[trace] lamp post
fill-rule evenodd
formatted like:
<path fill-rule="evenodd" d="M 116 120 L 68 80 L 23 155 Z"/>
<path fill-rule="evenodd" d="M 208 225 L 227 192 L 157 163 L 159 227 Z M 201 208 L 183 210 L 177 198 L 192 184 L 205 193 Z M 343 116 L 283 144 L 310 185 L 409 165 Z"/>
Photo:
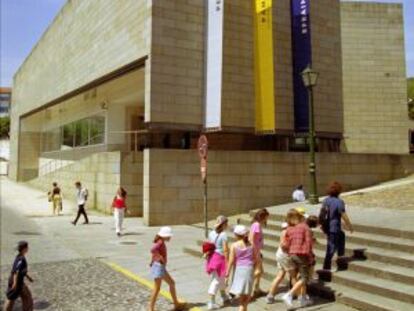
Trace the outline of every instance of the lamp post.
<path fill-rule="evenodd" d="M 306 88 L 307 88 L 309 97 L 309 136 L 310 158 L 309 168 L 310 184 L 310 189 L 309 202 L 312 204 L 319 204 L 319 199 L 317 193 L 316 169 L 315 156 L 315 135 L 314 112 L 313 89 L 316 86 L 319 73 L 315 71 L 314 72 L 309 64 L 306 69 L 301 73 L 302 79 Z"/>

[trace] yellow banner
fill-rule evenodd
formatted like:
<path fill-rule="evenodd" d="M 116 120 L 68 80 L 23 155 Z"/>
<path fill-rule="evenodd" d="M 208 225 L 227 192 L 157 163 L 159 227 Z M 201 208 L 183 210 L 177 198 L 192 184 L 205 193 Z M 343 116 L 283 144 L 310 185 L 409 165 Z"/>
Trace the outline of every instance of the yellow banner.
<path fill-rule="evenodd" d="M 273 39 L 272 12 L 271 1 L 259 0 L 255 0 L 254 13 L 254 18 L 255 38 L 254 42 L 255 70 L 255 84 L 256 118 L 256 132 L 260 134 L 272 134 L 275 130 L 275 113 L 274 90 L 274 75 L 273 52 Z M 270 2 L 270 7 L 257 13 L 257 5 L 263 5 L 263 2 Z"/>
<path fill-rule="evenodd" d="M 255 7 L 256 13 L 260 13 L 265 10 L 270 9 L 272 6 L 272 0 L 254 0 L 255 2 Z"/>

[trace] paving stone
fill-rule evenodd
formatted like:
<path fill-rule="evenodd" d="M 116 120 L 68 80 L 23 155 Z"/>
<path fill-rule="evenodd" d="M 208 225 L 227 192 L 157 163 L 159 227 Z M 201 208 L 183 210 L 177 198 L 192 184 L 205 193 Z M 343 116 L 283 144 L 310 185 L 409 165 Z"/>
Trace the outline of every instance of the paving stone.
<path fill-rule="evenodd" d="M 116 311 L 127 310 L 136 311 L 146 310 L 149 299 L 151 293 L 149 289 L 113 270 L 98 260 L 94 259 L 79 259 L 75 260 L 47 263 L 40 263 L 29 265 L 30 275 L 34 278 L 35 282 L 31 284 L 27 282 L 32 291 L 35 303 L 35 310 L 66 311 L 100 311 L 107 310 Z M 3 293 L 7 285 L 7 281 L 10 269 L 9 266 L 3 265 L 1 268 L 1 287 Z M 172 306 L 171 302 L 160 296 L 157 304 L 158 310 L 170 310 Z M 5 299 L 3 294 L 1 299 Z"/>

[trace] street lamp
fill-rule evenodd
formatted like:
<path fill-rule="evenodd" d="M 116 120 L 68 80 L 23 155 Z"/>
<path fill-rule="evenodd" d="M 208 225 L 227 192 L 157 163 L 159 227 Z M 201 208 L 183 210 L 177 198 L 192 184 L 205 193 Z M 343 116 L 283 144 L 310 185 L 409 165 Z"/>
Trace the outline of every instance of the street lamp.
<path fill-rule="evenodd" d="M 318 79 L 319 73 L 315 71 L 314 72 L 309 64 L 307 67 L 301 74 L 303 82 L 308 91 L 309 99 L 308 103 L 309 105 L 309 136 L 310 158 L 309 168 L 310 182 L 310 189 L 309 202 L 312 204 L 318 204 L 319 202 L 317 191 L 316 171 L 315 156 L 315 137 L 314 114 L 313 87 L 315 87 Z"/>

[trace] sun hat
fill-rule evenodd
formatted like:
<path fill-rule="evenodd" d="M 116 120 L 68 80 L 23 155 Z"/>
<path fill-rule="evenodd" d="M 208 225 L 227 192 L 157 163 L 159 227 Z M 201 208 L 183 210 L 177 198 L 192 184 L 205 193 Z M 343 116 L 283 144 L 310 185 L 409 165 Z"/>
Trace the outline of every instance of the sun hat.
<path fill-rule="evenodd" d="M 222 225 L 227 222 L 228 222 L 228 218 L 225 216 L 221 215 L 219 216 L 218 216 L 216 220 L 216 224 L 213 226 L 216 228 Z"/>
<path fill-rule="evenodd" d="M 235 234 L 239 236 L 246 236 L 244 235 L 248 234 L 248 228 L 247 230 L 246 226 L 242 225 L 236 225 L 234 229 L 234 234 Z"/>
<path fill-rule="evenodd" d="M 309 217 L 309 214 L 306 213 L 306 209 L 302 207 L 298 207 L 294 209 L 306 219 Z"/>
<path fill-rule="evenodd" d="M 169 227 L 161 227 L 158 233 L 158 237 L 159 236 L 164 238 L 171 237 L 173 236 L 172 231 L 173 230 Z"/>
<path fill-rule="evenodd" d="M 306 212 L 305 208 L 301 207 L 296 207 L 295 210 L 303 216 L 307 213 Z"/>
<path fill-rule="evenodd" d="M 287 222 L 283 222 L 281 225 L 282 230 L 283 229 L 286 229 L 288 227 L 288 223 Z"/>

